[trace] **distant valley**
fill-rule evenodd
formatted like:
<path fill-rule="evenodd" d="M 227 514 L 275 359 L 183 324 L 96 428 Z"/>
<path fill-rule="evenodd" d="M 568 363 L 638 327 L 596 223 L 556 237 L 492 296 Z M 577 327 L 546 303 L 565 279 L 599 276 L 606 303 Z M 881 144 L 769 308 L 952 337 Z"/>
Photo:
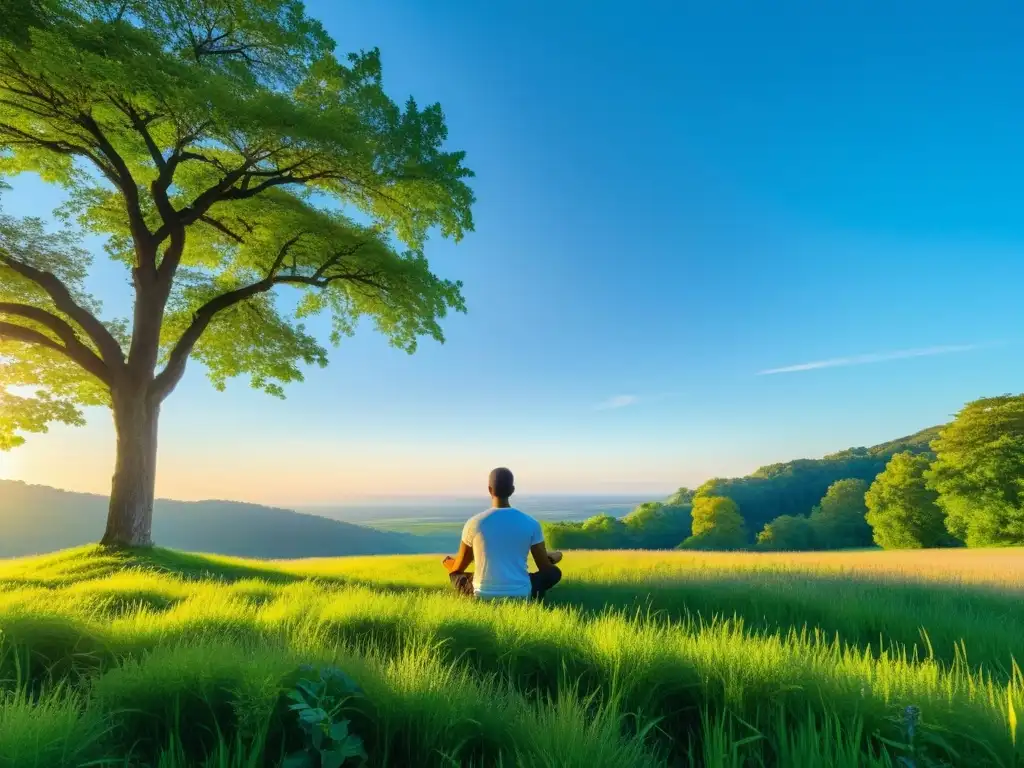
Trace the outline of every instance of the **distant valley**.
<path fill-rule="evenodd" d="M 276 559 L 354 555 L 431 553 L 448 552 L 457 546 L 459 531 L 466 518 L 487 506 L 487 499 L 459 499 L 395 500 L 294 510 L 239 502 L 215 500 L 192 502 L 157 500 L 154 515 L 153 541 L 164 547 L 245 557 Z M 77 493 L 0 479 L 0 557 L 14 557 L 47 552 L 97 541 L 104 531 L 108 499 L 101 495 Z M 560 520 L 585 519 L 600 510 L 622 515 L 642 499 L 587 497 L 524 497 L 519 505 L 541 519 Z"/>

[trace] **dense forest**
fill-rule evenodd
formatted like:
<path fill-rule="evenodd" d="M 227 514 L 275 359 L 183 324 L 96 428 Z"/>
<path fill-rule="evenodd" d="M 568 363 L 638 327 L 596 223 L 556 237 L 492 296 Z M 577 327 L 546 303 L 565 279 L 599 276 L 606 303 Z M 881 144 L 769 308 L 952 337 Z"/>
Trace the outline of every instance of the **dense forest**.
<path fill-rule="evenodd" d="M 931 441 L 938 436 L 939 428 L 934 427 L 904 438 L 868 448 L 862 447 L 852 448 L 817 459 L 803 459 L 761 467 L 749 476 L 738 478 L 717 478 L 707 481 L 697 489 L 696 493 L 704 496 L 722 496 L 730 498 L 739 506 L 748 529 L 755 534 L 769 522 L 781 516 L 806 515 L 818 504 L 833 483 L 846 479 L 856 479 L 870 484 L 885 467 L 894 455 L 900 452 L 929 453 Z"/>
<path fill-rule="evenodd" d="M 621 519 L 603 513 L 582 522 L 544 523 L 548 545 L 557 548 L 619 549 L 624 548 L 658 549 L 677 548 L 720 550 L 742 549 L 779 550 L 841 549 L 862 547 L 905 548 L 956 546 L 1004 546 L 1024 543 L 1024 395 L 980 399 L 966 405 L 950 424 L 872 447 L 851 448 L 819 459 L 804 459 L 766 466 L 745 477 L 711 479 L 695 490 L 681 489 L 666 501 L 644 503 Z"/>

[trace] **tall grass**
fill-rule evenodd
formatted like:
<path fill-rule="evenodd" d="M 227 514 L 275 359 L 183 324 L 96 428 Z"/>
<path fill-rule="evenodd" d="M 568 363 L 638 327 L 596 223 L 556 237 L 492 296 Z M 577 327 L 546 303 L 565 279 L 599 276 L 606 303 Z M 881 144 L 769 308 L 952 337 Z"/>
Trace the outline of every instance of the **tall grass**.
<path fill-rule="evenodd" d="M 238 766 L 276 765 L 297 743 L 282 695 L 302 662 L 336 666 L 354 676 L 366 693 L 351 716 L 374 765 L 680 766 L 767 766 L 1024 765 L 1024 737 L 1016 718 L 1024 709 L 1024 679 L 1016 666 L 1024 624 L 1018 587 L 1012 579 L 965 577 L 928 580 L 927 574 L 856 566 L 856 560 L 826 566 L 777 558 L 571 553 L 565 578 L 547 606 L 458 600 L 439 588 L 437 558 L 377 558 L 272 564 L 165 552 L 114 554 L 89 548 L 0 565 L 0 765 Z M 921 714 L 911 728 L 901 717 L 910 707 Z"/>

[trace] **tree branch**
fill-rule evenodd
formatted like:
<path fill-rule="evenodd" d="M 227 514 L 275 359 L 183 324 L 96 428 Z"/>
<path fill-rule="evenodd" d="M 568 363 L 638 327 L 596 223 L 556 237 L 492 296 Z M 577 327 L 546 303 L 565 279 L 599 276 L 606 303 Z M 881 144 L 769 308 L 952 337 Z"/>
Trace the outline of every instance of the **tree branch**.
<path fill-rule="evenodd" d="M 63 346 L 56 344 L 42 344 L 62 352 L 85 370 L 109 386 L 112 384 L 111 372 L 100 357 L 81 341 L 73 328 L 61 318 L 43 309 L 29 305 L 10 303 L 0 303 L 0 314 L 12 315 L 36 322 L 50 329 L 64 342 Z M 31 329 L 25 328 L 25 330 L 35 332 Z M 13 325 L 6 322 L 6 326 Z"/>
<path fill-rule="evenodd" d="M 160 402 L 167 397 L 183 376 L 188 359 L 202 334 L 208 327 L 217 314 L 256 295 L 269 291 L 276 283 L 276 275 L 292 247 L 298 242 L 305 233 L 300 232 L 285 242 L 279 250 L 265 278 L 255 283 L 222 294 L 208 301 L 194 313 L 192 322 L 179 339 L 169 355 L 168 362 L 163 371 L 155 377 L 150 390 L 150 395 Z"/>
<path fill-rule="evenodd" d="M 172 182 L 175 169 L 178 162 L 177 153 L 172 154 L 171 160 L 166 160 L 148 128 L 148 123 L 131 104 L 123 100 L 115 98 L 113 100 L 129 119 L 134 129 L 141 137 L 159 174 L 150 184 L 150 191 L 157 210 L 165 224 L 172 225 L 176 219 L 176 213 L 169 199 L 168 190 Z"/>
<path fill-rule="evenodd" d="M 284 169 L 258 171 L 252 169 L 256 164 L 267 158 L 248 157 L 242 165 L 225 174 L 221 180 L 198 195 L 190 205 L 178 211 L 178 221 L 181 226 L 187 226 L 198 220 L 207 213 L 213 205 L 219 202 L 249 199 L 273 187 L 289 184 L 304 184 L 321 179 L 338 178 L 337 174 L 325 171 L 301 175 L 294 175 L 293 171 L 310 162 L 308 158 L 293 164 Z M 157 243 L 161 242 L 171 234 L 172 227 L 165 224 L 152 235 Z M 258 177 L 264 180 L 252 187 L 251 182 Z"/>
<path fill-rule="evenodd" d="M 114 370 L 119 370 L 125 363 L 123 352 L 120 345 L 103 324 L 89 311 L 77 303 L 64 283 L 52 273 L 40 270 L 16 259 L 0 250 L 0 262 L 15 272 L 40 286 L 50 297 L 57 309 L 69 317 L 80 326 L 96 346 L 104 363 Z"/>
<path fill-rule="evenodd" d="M 227 236 L 231 239 L 240 244 L 244 243 L 244 238 L 233 231 L 220 221 L 207 215 L 201 215 L 199 220 L 213 227 Z"/>
<path fill-rule="evenodd" d="M 247 160 L 245 164 L 227 173 L 218 183 L 207 189 L 195 198 L 191 204 L 178 212 L 177 220 L 180 226 L 187 226 L 195 221 L 208 212 L 211 207 L 222 198 L 223 193 L 240 180 L 254 161 Z M 154 233 L 154 240 L 158 243 L 170 236 L 172 228 L 170 224 L 166 223 Z"/>
<path fill-rule="evenodd" d="M 68 356 L 68 351 L 62 345 L 40 332 L 26 327 L 11 323 L 0 321 L 0 340 L 14 340 L 51 349 Z"/>
<path fill-rule="evenodd" d="M 78 156 L 83 157 L 91 161 L 104 176 L 113 182 L 115 175 L 115 170 L 88 148 L 62 140 L 40 138 L 8 124 L 0 124 L 0 135 L 9 135 L 11 143 L 25 145 L 42 147 L 60 154 Z"/>
<path fill-rule="evenodd" d="M 125 161 L 113 146 L 94 119 L 90 114 L 82 113 L 76 121 L 95 139 L 100 153 L 107 159 L 114 171 L 113 183 L 120 189 L 125 200 L 130 230 L 136 245 L 136 250 L 139 260 L 139 266 L 145 270 L 155 269 L 155 251 L 152 234 L 147 226 L 141 209 L 138 186 Z"/>

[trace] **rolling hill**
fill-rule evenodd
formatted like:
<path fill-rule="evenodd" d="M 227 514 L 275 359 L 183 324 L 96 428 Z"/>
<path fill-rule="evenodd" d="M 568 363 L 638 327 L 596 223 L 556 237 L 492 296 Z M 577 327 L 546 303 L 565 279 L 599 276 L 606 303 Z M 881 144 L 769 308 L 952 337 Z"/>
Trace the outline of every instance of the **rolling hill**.
<path fill-rule="evenodd" d="M 381 530 L 308 513 L 253 504 L 217 500 L 194 502 L 157 500 L 154 516 L 154 539 L 159 545 L 177 549 L 253 558 L 276 559 L 377 554 L 409 554 L 447 551 L 458 541 L 453 523 L 416 535 L 398 530 Z M 802 459 L 765 466 L 744 477 L 711 479 L 697 490 L 710 495 L 725 495 L 736 500 L 750 530 L 755 532 L 771 519 L 783 514 L 807 515 L 833 481 L 856 477 L 871 482 L 894 453 L 904 451 L 925 452 L 941 427 L 936 427 L 869 448 L 852 448 L 817 459 Z M 12 557 L 53 551 L 96 541 L 103 532 L 108 501 L 104 496 L 69 492 L 48 487 L 0 480 L 0 557 Z"/>
<path fill-rule="evenodd" d="M 422 536 L 379 530 L 290 510 L 230 501 L 187 502 L 158 500 L 155 507 L 153 537 L 160 545 L 179 549 L 245 557 L 273 559 L 351 555 L 424 553 L 441 551 L 452 537 Z M 75 493 L 13 481 L 0 481 L 0 558 L 47 552 L 97 541 L 105 527 L 107 498 L 99 495 Z"/>
<path fill-rule="evenodd" d="M 871 483 L 884 468 L 893 455 L 900 452 L 924 453 L 930 451 L 930 445 L 943 427 L 937 426 L 875 446 L 851 448 L 816 459 L 801 459 L 764 466 L 744 477 L 711 479 L 698 488 L 697 492 L 705 495 L 729 497 L 737 503 L 749 531 L 755 533 L 771 520 L 782 515 L 808 515 L 835 481 L 852 478 Z"/>

